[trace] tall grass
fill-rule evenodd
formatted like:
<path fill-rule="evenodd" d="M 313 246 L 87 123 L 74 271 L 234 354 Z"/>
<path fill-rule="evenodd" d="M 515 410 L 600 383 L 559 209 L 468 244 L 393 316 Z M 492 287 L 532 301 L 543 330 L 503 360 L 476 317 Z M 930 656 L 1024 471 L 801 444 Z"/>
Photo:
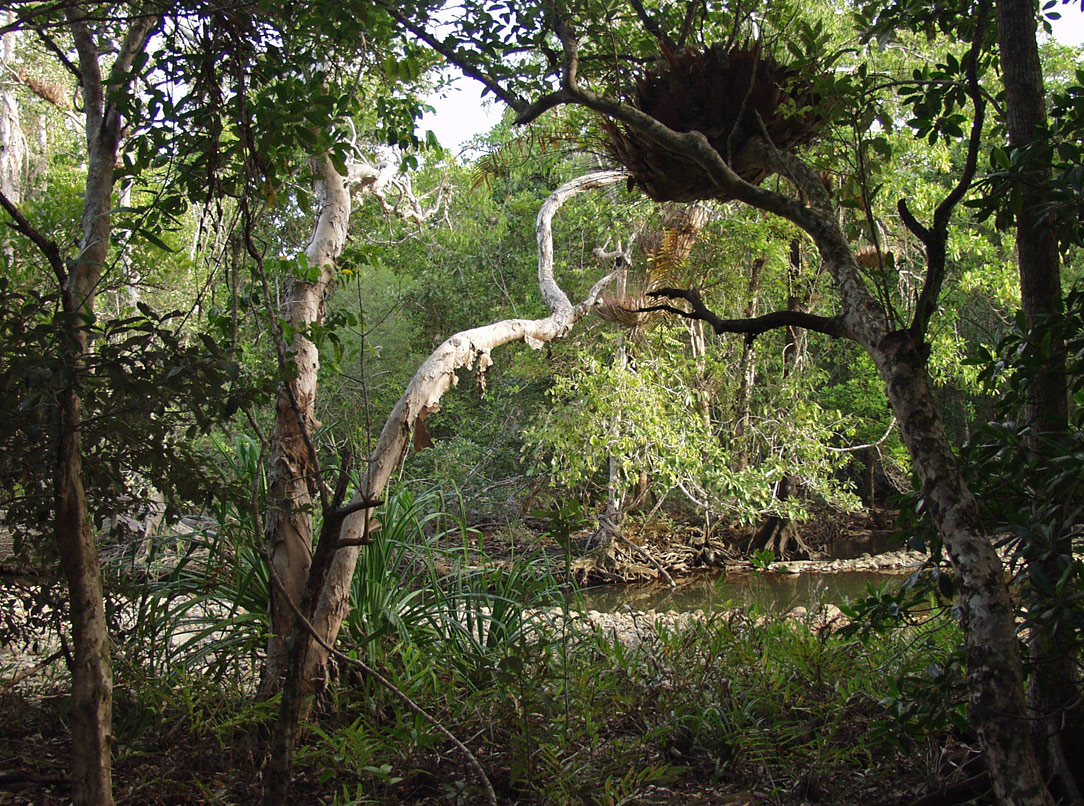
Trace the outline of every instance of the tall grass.
<path fill-rule="evenodd" d="M 377 516 L 383 526 L 361 551 L 340 647 L 359 654 L 471 745 L 508 802 L 613 804 L 652 801 L 653 793 L 692 784 L 728 791 L 763 791 L 768 802 L 837 797 L 836 802 L 877 802 L 877 788 L 903 765 L 920 777 L 931 772 L 915 748 L 959 734 L 960 722 L 939 715 L 959 712 L 961 701 L 930 674 L 955 675 L 958 626 L 948 618 L 890 634 L 842 634 L 740 610 L 708 616 L 629 645 L 586 625 L 541 557 L 529 552 L 496 564 L 456 499 L 403 486 L 390 495 Z M 216 512 L 215 527 L 158 538 L 142 562 L 128 561 L 134 595 L 121 621 L 129 637 L 121 651 L 143 675 L 144 710 L 132 706 L 129 742 L 172 714 L 195 735 L 226 741 L 266 723 L 272 712 L 242 705 L 266 639 L 268 581 L 258 514 L 242 504 Z M 298 769 L 322 786 L 326 802 L 472 801 L 471 781 L 448 758 L 445 741 L 377 684 L 345 672 L 298 752 Z M 225 449 L 239 479 L 260 494 L 258 445 L 242 439 Z"/>
<path fill-rule="evenodd" d="M 549 623 L 547 608 L 560 601 L 559 585 L 546 564 L 535 554 L 521 555 L 506 566 L 494 564 L 480 548 L 479 535 L 468 526 L 462 507 L 450 508 L 447 499 L 432 491 L 418 495 L 406 486 L 393 494 L 378 515 L 382 528 L 373 534 L 373 544 L 362 549 L 351 595 L 351 614 L 347 621 L 348 638 L 360 645 L 368 645 L 378 637 L 395 633 L 398 639 L 429 649 L 479 687 L 489 679 L 509 650 L 530 640 L 541 640 Z"/>
<path fill-rule="evenodd" d="M 195 672 L 219 681 L 228 673 L 235 679 L 251 678 L 268 630 L 269 574 L 261 553 L 263 531 L 257 515 L 242 497 L 223 496 L 215 505 L 213 516 L 205 525 L 152 538 L 147 552 L 118 560 L 111 569 L 123 580 L 118 616 L 122 633 L 129 639 L 122 644 L 123 653 L 152 677 Z M 218 442 L 219 453 L 239 489 L 254 489 L 260 501 L 265 491 L 261 472 L 259 443 L 241 435 L 230 446 Z"/>

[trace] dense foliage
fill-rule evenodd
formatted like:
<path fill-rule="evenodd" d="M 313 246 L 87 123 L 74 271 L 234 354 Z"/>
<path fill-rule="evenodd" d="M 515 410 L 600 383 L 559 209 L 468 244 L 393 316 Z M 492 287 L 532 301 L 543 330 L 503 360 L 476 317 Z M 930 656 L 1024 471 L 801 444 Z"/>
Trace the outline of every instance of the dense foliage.
<path fill-rule="evenodd" d="M 729 195 L 622 116 L 567 104 L 568 21 L 575 18 L 579 83 L 688 133 L 690 94 L 733 65 L 771 75 L 772 93 L 750 78 L 746 101 L 703 139 L 756 186 L 807 203 L 788 178 L 738 153 L 765 132 L 813 166 L 858 270 L 893 333 L 916 339 L 935 405 L 990 536 L 1013 574 L 1020 635 L 1047 641 L 1024 665 L 1033 678 L 1052 657 L 1067 661 L 1078 687 L 1084 583 L 1079 547 L 1084 411 L 1084 291 L 1067 291 L 1063 311 L 1037 321 L 1021 307 L 1017 225 L 1036 185 L 1047 199 L 1039 218 L 1056 236 L 1063 286 L 1079 289 L 1084 78 L 1073 52 L 1041 39 L 1050 115 L 1035 143 L 1010 145 L 994 19 L 986 2 L 934 8 L 918 3 L 713 8 L 707 3 L 465 1 L 459 10 L 377 2 L 237 3 L 56 4 L 20 2 L 4 13 L 0 117 L 0 548 L 5 598 L 2 709 L 48 745 L 63 714 L 31 701 L 27 684 L 61 688 L 82 664 L 79 587 L 64 557 L 64 481 L 77 477 L 113 654 L 118 801 L 156 804 L 174 785 L 205 800 L 252 801 L 265 752 L 297 770 L 296 797 L 322 802 L 480 802 L 487 792 L 472 768 L 448 761 L 450 728 L 489 776 L 501 802 L 665 802 L 673 794 L 884 803 L 968 774 L 976 733 L 966 714 L 966 627 L 951 599 L 962 584 L 947 552 L 871 352 L 829 328 L 713 329 L 689 307 L 659 312 L 658 289 L 687 289 L 728 324 L 778 313 L 803 322 L 842 317 L 836 279 L 807 230 Z M 746 559 L 769 574 L 781 551 L 814 554 L 847 516 L 902 510 L 903 538 L 929 552 L 926 567 L 901 589 L 870 592 L 838 612 L 819 601 L 790 618 L 732 607 L 621 635 L 584 617 L 575 579 L 670 577 L 659 558 L 679 549 L 681 570 Z M 270 560 L 280 511 L 309 524 L 308 563 L 320 550 L 357 552 L 334 663 L 309 721 L 257 682 L 282 582 Z M 575 303 L 612 271 L 592 314 L 561 339 L 485 351 L 490 367 L 458 368 L 457 387 L 399 425 L 395 405 L 422 362 L 450 335 L 492 323 L 545 316 L 535 217 L 561 185 L 620 159 L 630 179 L 568 200 L 554 222 L 554 279 Z M 474 73 L 510 109 L 506 120 L 454 157 L 416 123 L 447 62 Z M 119 127 L 106 195 L 111 209 L 91 216 L 95 126 L 81 93 L 97 83 Z M 342 248 L 325 267 L 309 257 L 330 205 L 321 159 L 348 189 Z M 1062 360 L 1069 386 L 1067 427 L 1043 433 L 1029 417 L 1048 370 Z M 283 501 L 269 487 L 284 418 L 300 431 L 280 454 L 304 458 L 306 502 Z M 388 412 L 412 442 L 388 483 L 366 502 Z M 160 776 L 146 774 L 139 759 L 164 757 L 189 737 L 218 748 L 238 772 L 193 752 Z M 110 221 L 92 290 L 71 301 L 88 248 L 89 218 Z M 59 766 L 53 746 L 13 753 L 51 788 Z M 326 569 L 315 561 L 297 612 L 315 620 Z M 297 288 L 317 289 L 319 313 L 303 326 L 293 319 Z M 151 33 L 127 70 L 114 69 L 145 20 Z M 317 392 L 305 402 L 284 389 L 312 369 Z M 809 535 L 793 545 L 763 537 L 778 528 Z M 362 537 L 342 537 L 344 520 L 361 512 Z M 670 162 L 632 165 L 635 148 Z M 311 343 L 319 368 L 299 364 Z"/>

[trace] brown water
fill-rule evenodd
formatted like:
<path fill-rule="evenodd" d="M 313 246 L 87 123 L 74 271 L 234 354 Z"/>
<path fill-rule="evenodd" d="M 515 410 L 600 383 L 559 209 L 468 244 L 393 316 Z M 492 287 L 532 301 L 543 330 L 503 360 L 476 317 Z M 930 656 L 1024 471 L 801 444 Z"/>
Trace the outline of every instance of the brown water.
<path fill-rule="evenodd" d="M 808 607 L 813 603 L 821 602 L 839 605 L 848 600 L 854 601 L 868 595 L 868 586 L 896 588 L 908 577 L 906 573 L 854 571 L 834 573 L 805 573 L 797 575 L 745 572 L 699 577 L 680 581 L 674 589 L 656 583 L 601 586 L 584 590 L 582 594 L 584 609 L 606 612 L 619 611 L 627 606 L 640 611 L 652 610 L 677 612 L 724 609 L 734 605 L 754 606 L 764 611 L 787 611 L 799 606 Z"/>

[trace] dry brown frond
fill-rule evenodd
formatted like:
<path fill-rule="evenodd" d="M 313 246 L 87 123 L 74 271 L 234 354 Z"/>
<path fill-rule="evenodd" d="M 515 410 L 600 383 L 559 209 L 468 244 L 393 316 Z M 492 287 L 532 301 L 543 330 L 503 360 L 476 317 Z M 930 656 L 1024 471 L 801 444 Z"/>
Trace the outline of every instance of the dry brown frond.
<path fill-rule="evenodd" d="M 44 80 L 28 74 L 20 70 L 17 74 L 18 80 L 40 98 L 63 110 L 67 111 L 72 109 L 72 102 L 67 90 L 63 84 Z"/>

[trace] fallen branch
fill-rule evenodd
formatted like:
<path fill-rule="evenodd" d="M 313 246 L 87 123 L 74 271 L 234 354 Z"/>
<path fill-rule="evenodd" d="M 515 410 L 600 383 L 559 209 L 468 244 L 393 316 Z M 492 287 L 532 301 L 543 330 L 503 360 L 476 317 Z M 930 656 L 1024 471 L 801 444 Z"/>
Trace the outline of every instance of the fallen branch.
<path fill-rule="evenodd" d="M 660 562 L 648 551 L 644 548 L 634 543 L 618 531 L 615 535 L 621 542 L 647 559 L 659 572 L 666 581 L 670 588 L 676 588 L 676 584 L 671 576 Z"/>
<path fill-rule="evenodd" d="M 21 682 L 46 668 L 65 655 L 63 649 L 55 652 L 30 668 L 21 671 L 13 675 L 11 679 L 3 683 L 2 689 L 9 691 Z"/>

